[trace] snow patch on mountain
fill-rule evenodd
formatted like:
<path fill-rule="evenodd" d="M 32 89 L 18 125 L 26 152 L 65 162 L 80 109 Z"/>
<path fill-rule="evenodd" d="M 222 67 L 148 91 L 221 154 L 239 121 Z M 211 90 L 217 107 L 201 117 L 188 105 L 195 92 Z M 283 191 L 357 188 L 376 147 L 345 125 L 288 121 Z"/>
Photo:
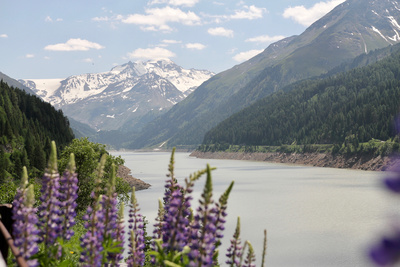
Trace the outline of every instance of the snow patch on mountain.
<path fill-rule="evenodd" d="M 34 90 L 41 97 L 46 101 L 51 103 L 57 107 L 75 103 L 93 96 L 102 94 L 109 95 L 108 89 L 117 88 L 116 94 L 121 94 L 121 97 L 126 98 L 122 93 L 126 93 L 139 84 L 149 82 L 147 81 L 154 78 L 152 88 L 164 90 L 163 85 L 167 81 L 174 85 L 179 91 L 183 93 L 182 99 L 205 81 L 212 77 L 215 74 L 207 70 L 185 69 L 177 65 L 172 60 L 157 60 L 159 61 L 135 62 L 129 62 L 125 64 L 114 67 L 110 71 L 101 73 L 85 74 L 71 76 L 65 79 L 27 79 L 21 80 L 25 85 Z M 175 103 L 180 102 L 175 99 L 171 101 Z"/>

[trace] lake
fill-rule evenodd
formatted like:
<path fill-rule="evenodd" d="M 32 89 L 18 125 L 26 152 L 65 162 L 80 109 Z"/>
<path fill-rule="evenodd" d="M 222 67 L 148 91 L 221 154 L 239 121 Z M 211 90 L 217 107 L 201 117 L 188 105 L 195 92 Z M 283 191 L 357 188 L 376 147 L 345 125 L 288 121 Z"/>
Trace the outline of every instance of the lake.
<path fill-rule="evenodd" d="M 398 198 L 386 192 L 380 184 L 384 173 L 352 170 L 300 166 L 261 162 L 189 158 L 189 153 L 175 153 L 175 171 L 177 179 L 181 181 L 191 173 L 204 168 L 207 163 L 218 169 L 213 172 L 214 201 L 218 199 L 233 179 L 235 183 L 228 202 L 228 216 L 223 244 L 220 250 L 220 263 L 224 266 L 226 249 L 235 229 L 237 217 L 241 216 L 241 239 L 250 241 L 256 250 L 257 266 L 260 266 L 264 229 L 268 230 L 268 244 L 266 266 L 370 266 L 366 254 L 367 249 L 380 235 L 386 231 L 400 213 Z M 152 185 L 150 189 L 137 192 L 137 198 L 143 215 L 153 224 L 157 213 L 158 201 L 163 195 L 170 153 L 113 152 L 112 155 L 120 155 L 126 162 L 126 166 L 132 170 L 132 175 Z M 193 195 L 195 204 L 203 190 L 205 177 L 197 182 Z"/>

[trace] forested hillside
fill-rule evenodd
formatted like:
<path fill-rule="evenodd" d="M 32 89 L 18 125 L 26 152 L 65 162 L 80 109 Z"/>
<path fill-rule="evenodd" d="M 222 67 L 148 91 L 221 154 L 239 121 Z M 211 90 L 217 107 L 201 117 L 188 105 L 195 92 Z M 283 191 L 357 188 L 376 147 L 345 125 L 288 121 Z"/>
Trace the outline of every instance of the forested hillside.
<path fill-rule="evenodd" d="M 310 80 L 294 84 L 287 92 L 281 91 L 263 99 L 229 118 L 208 132 L 204 139 L 204 144 L 270 145 L 295 144 L 341 144 L 346 140 L 352 139 L 355 143 L 368 141 L 372 139 L 386 140 L 396 136 L 394 120 L 400 110 L 400 53 L 397 52 L 388 57 L 367 67 L 359 68 L 327 78 L 318 80 Z"/>
<path fill-rule="evenodd" d="M 50 149 L 50 143 L 53 139 L 60 149 L 70 142 L 74 137 L 68 121 L 60 110 L 56 110 L 48 103 L 19 89 L 10 86 L 1 79 L 0 84 L 0 182 L 8 176 L 19 178 L 23 166 L 27 166 L 28 170 L 31 174 L 42 173 L 45 167 Z"/>

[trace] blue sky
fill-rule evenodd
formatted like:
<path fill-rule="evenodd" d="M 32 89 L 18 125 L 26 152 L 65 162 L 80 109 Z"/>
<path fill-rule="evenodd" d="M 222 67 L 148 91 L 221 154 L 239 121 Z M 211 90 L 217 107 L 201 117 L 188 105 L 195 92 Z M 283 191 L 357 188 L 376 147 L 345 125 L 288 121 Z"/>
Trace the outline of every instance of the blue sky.
<path fill-rule="evenodd" d="M 25 0 L 10 1 L 3 0 L 0 5 L 0 71 L 16 79 L 63 78 L 73 75 L 108 71 L 114 66 L 128 62 L 161 58 L 168 58 L 185 68 L 207 69 L 217 73 L 230 68 L 246 60 L 265 49 L 268 45 L 282 38 L 300 34 L 315 21 L 327 13 L 345 0 L 255 0 L 251 1 L 229 0 L 70 0 L 43 0 L 39 1 Z"/>

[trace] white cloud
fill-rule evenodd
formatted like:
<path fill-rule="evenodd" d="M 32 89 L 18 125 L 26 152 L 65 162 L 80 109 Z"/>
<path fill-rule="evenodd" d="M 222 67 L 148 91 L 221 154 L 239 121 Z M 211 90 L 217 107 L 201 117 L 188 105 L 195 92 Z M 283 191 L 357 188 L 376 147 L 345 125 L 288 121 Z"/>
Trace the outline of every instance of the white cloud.
<path fill-rule="evenodd" d="M 150 48 L 144 49 L 140 48 L 135 50 L 132 52 L 128 53 L 128 57 L 132 59 L 168 59 L 177 56 L 172 52 L 164 48 L 158 47 L 154 47 L 156 48 Z"/>
<path fill-rule="evenodd" d="M 0 38 L 8 38 L 8 35 L 6 34 L 0 34 Z"/>
<path fill-rule="evenodd" d="M 258 36 L 251 38 L 246 39 L 245 41 L 248 42 L 265 43 L 272 43 L 280 40 L 285 38 L 285 36 L 280 35 L 276 36 L 262 35 L 263 36 Z"/>
<path fill-rule="evenodd" d="M 184 46 L 189 49 L 199 50 L 203 50 L 206 46 L 200 43 L 188 43 Z"/>
<path fill-rule="evenodd" d="M 198 0 L 154 0 L 150 2 L 149 5 L 158 4 L 167 4 L 177 6 L 183 6 L 192 7 L 200 1 Z"/>
<path fill-rule="evenodd" d="M 131 24 L 142 25 L 142 29 L 148 31 L 170 31 L 173 29 L 166 23 L 173 22 L 191 26 L 194 25 L 199 25 L 201 22 L 200 18 L 193 12 L 189 11 L 185 12 L 178 8 L 173 8 L 168 6 L 163 8 L 158 8 L 146 9 L 145 12 L 147 14 L 132 14 L 121 20 L 124 23 Z"/>
<path fill-rule="evenodd" d="M 26 54 L 25 57 L 28 58 L 33 58 L 36 56 L 33 54 Z"/>
<path fill-rule="evenodd" d="M 96 50 L 105 48 L 101 45 L 97 43 L 91 42 L 87 40 L 81 39 L 79 38 L 75 39 L 71 38 L 73 39 L 69 39 L 66 43 L 60 43 L 52 45 L 48 45 L 44 48 L 45 50 L 56 51 L 87 51 L 91 49 L 96 49 Z"/>
<path fill-rule="evenodd" d="M 333 9 L 333 8 L 342 3 L 346 0 L 328 0 L 330 1 L 316 3 L 315 5 L 308 9 L 302 5 L 288 8 L 284 10 L 283 17 L 286 18 L 290 18 L 302 25 L 307 26 L 311 25 L 314 22 L 322 17 Z"/>
<path fill-rule="evenodd" d="M 243 10 L 235 11 L 235 14 L 230 16 L 230 18 L 235 19 L 247 19 L 251 20 L 261 18 L 263 17 L 263 13 L 267 12 L 268 11 L 264 8 L 258 8 L 253 5 L 249 6 L 245 6 L 243 7 L 247 10 Z"/>
<path fill-rule="evenodd" d="M 236 54 L 233 58 L 234 60 L 238 62 L 242 62 L 247 60 L 253 57 L 262 52 L 264 51 L 262 50 L 252 50 L 244 52 L 243 52 Z"/>
<path fill-rule="evenodd" d="M 82 60 L 83 62 L 92 63 L 93 61 L 93 59 L 91 58 L 86 58 Z"/>
<path fill-rule="evenodd" d="M 169 44 L 177 44 L 181 43 L 181 41 L 175 40 L 170 40 L 164 39 L 166 40 L 162 40 L 162 43 Z"/>
<path fill-rule="evenodd" d="M 222 27 L 218 27 L 214 28 L 209 28 L 208 31 L 209 34 L 216 36 L 233 37 L 234 33 L 232 30 L 226 29 Z"/>
<path fill-rule="evenodd" d="M 49 16 L 48 15 L 45 19 L 45 22 L 53 22 L 54 20 Z M 54 21 L 59 22 L 64 20 L 60 18 L 58 18 Z"/>

